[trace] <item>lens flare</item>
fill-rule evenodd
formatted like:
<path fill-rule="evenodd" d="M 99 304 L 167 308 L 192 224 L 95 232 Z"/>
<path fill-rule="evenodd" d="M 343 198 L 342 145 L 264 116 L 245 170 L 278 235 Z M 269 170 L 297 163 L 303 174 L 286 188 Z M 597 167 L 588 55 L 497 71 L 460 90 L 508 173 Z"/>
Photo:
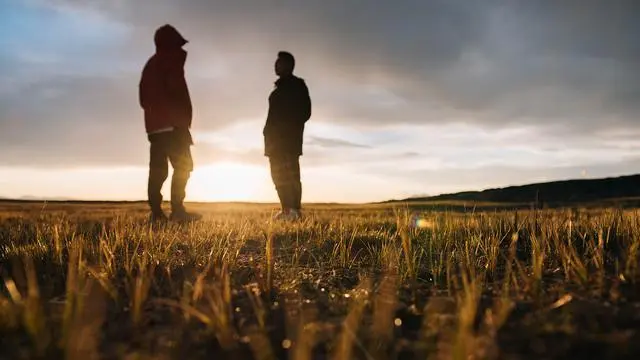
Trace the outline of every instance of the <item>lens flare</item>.
<path fill-rule="evenodd" d="M 412 227 L 420 229 L 431 229 L 435 227 L 435 225 L 434 221 L 417 214 L 412 215 L 411 225 Z"/>

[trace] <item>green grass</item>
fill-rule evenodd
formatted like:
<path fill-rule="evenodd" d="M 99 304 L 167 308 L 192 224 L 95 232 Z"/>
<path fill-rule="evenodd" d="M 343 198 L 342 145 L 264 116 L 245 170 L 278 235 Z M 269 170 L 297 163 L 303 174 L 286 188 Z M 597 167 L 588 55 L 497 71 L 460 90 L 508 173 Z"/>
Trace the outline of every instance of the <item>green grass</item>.
<path fill-rule="evenodd" d="M 487 211 L 472 207 L 464 211 L 440 211 L 381 204 L 371 206 L 311 205 L 301 223 L 275 223 L 269 220 L 273 209 L 267 205 L 235 204 L 197 204 L 190 207 L 206 214 L 203 222 L 152 229 L 147 224 L 144 204 L 73 204 L 3 203 L 0 210 L 0 358 L 135 359 L 208 359 L 212 358 L 299 359 L 439 359 L 640 358 L 640 220 L 638 211 L 600 208 L 532 211 Z"/>

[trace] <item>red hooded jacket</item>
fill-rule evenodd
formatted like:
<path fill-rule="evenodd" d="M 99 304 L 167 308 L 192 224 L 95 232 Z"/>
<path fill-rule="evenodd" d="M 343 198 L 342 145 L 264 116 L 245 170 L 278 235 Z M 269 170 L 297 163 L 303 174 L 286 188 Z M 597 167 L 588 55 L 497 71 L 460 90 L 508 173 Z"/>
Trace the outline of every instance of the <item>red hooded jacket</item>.
<path fill-rule="evenodd" d="M 184 74 L 184 70 L 187 54 L 181 47 L 187 42 L 172 26 L 166 25 L 158 29 L 155 36 L 156 52 L 147 62 L 144 67 L 139 85 L 139 104 L 144 110 L 145 129 L 147 133 L 169 127 L 180 128 L 190 128 L 192 120 L 192 105 L 188 88 Z"/>

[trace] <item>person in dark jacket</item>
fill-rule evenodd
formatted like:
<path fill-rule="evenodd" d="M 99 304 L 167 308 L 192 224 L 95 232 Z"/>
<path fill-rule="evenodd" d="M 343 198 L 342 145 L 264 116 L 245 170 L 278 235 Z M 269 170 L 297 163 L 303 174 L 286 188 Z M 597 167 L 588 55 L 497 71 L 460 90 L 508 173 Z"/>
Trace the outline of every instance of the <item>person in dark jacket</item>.
<path fill-rule="evenodd" d="M 192 105 L 188 88 L 184 74 L 184 69 L 187 53 L 182 47 L 188 42 L 173 26 L 166 24 L 157 29 L 154 36 L 156 51 L 145 64 L 139 85 L 139 102 L 144 111 L 144 123 L 150 145 L 150 154 L 148 184 L 148 202 L 151 209 L 151 218 L 152 222 L 168 220 L 161 207 L 163 198 L 160 190 L 168 176 L 168 161 L 173 168 L 171 187 L 171 220 L 188 221 L 199 219 L 201 215 L 187 212 L 184 207 L 185 191 L 188 180 L 193 169 L 193 163 L 190 148 L 193 143 L 190 131 L 192 119 Z"/>
<path fill-rule="evenodd" d="M 265 154 L 269 159 L 272 179 L 279 197 L 282 209 L 277 218 L 295 219 L 300 218 L 302 189 L 300 178 L 300 171 L 299 158 L 303 153 L 303 135 L 306 122 L 311 118 L 311 102 L 307 85 L 303 79 L 294 75 L 295 59 L 291 53 L 284 51 L 280 51 L 275 62 L 275 73 L 279 77 L 275 84 L 275 88 L 269 96 L 269 109 L 263 132 L 265 144 Z"/>

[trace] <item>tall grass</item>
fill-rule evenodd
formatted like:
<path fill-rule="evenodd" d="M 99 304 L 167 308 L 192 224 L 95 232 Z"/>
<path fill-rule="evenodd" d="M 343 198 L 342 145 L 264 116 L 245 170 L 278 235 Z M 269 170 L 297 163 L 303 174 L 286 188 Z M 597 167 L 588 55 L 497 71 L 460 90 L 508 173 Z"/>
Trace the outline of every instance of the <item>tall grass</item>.
<path fill-rule="evenodd" d="M 142 217 L 128 216 L 115 208 L 85 215 L 79 207 L 58 213 L 0 218 L 0 270 L 3 280 L 0 295 L 0 330 L 8 343 L 35 357 L 63 353 L 68 358 L 98 358 L 109 348 L 120 349 L 118 355 L 145 354 L 152 356 L 190 357 L 185 352 L 195 346 L 208 355 L 241 357 L 311 359 L 323 354 L 334 359 L 393 359 L 407 353 L 446 358 L 495 358 L 501 353 L 499 335 L 504 326 L 515 326 L 510 319 L 517 304 L 531 304 L 540 309 L 561 308 L 581 294 L 601 297 L 605 302 L 623 298 L 622 289 L 637 286 L 639 278 L 640 222 L 635 211 L 599 210 L 448 213 L 444 212 L 377 209 L 318 210 L 303 223 L 275 223 L 268 220 L 268 212 L 253 209 L 214 212 L 207 221 L 181 226 L 173 225 L 155 229 L 146 225 Z M 161 342 L 160 328 L 172 329 Z"/>

